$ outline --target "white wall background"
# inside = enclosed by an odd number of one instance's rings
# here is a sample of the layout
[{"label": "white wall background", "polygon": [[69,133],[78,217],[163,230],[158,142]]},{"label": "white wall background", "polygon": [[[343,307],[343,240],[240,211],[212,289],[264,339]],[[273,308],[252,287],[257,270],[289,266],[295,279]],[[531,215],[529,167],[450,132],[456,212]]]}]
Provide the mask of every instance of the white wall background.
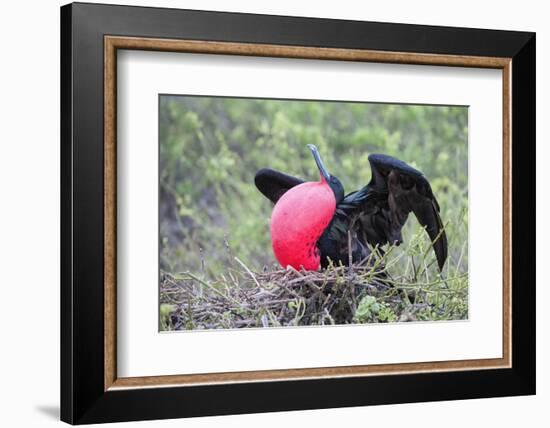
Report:
[{"label": "white wall background", "polygon": [[[0,425],[10,427],[40,427],[58,425],[59,387],[59,63],[59,6],[64,3],[57,0],[27,1],[4,2],[0,7],[0,28],[2,44],[0,70],[0,214]],[[550,182],[550,169],[543,164],[550,156],[548,117],[549,75],[550,29],[547,22],[549,14],[543,1],[492,1],[466,0],[450,3],[429,0],[373,2],[319,0],[315,1],[273,0],[262,2],[242,0],[149,0],[123,2],[128,4],[349,19],[537,31],[537,123],[537,168],[538,266],[543,267],[550,252],[544,241],[550,238],[548,225],[543,220],[549,216],[548,194],[541,184]],[[462,427],[485,425],[511,427],[524,425],[543,426],[549,419],[545,408],[550,402],[550,370],[548,366],[550,337],[549,312],[544,303],[550,301],[550,293],[544,283],[547,277],[540,269],[537,275],[538,396],[342,409],[146,422],[140,426],[179,427],[213,427],[347,426]],[[124,426],[139,426],[135,423]]]}]

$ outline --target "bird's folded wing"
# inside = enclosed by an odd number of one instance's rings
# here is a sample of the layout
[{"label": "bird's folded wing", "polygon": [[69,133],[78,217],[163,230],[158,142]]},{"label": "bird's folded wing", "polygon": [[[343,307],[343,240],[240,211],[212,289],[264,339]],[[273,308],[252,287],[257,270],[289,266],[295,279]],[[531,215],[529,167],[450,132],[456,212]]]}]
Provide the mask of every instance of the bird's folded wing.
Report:
[{"label": "bird's folded wing", "polygon": [[297,178],[269,168],[263,168],[258,171],[255,176],[255,184],[260,192],[274,203],[276,203],[282,195],[288,191],[289,189],[302,183],[305,181]]}]

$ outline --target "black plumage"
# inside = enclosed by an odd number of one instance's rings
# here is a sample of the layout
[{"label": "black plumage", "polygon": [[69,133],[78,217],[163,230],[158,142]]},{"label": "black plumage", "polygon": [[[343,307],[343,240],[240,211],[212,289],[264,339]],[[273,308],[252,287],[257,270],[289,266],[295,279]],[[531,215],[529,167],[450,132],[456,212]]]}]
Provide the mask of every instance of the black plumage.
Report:
[{"label": "black plumage", "polygon": [[[331,175],[329,184],[335,193],[337,204],[334,216],[317,243],[321,256],[321,265],[326,267],[331,259],[335,263],[348,263],[350,243],[348,237],[348,230],[351,235],[352,262],[358,262],[370,256],[369,246],[379,248],[388,243],[398,245],[402,243],[402,229],[410,212],[414,213],[420,224],[424,226],[432,242],[439,268],[442,269],[447,257],[447,239],[439,213],[440,208],[427,179],[422,173],[404,162],[390,156],[379,154],[371,154],[369,160],[372,174],[370,182],[358,191],[352,192],[344,196],[343,187],[337,178]],[[289,189],[305,181],[271,169],[265,168],[256,173],[255,183],[260,192],[274,203]]]}]

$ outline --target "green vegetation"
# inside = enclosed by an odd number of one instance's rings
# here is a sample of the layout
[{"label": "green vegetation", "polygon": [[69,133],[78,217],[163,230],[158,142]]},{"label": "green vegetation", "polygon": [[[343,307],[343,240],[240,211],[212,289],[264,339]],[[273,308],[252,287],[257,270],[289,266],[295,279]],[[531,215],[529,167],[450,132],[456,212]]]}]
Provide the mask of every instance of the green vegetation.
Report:
[{"label": "green vegetation", "polygon": [[[256,189],[253,182],[255,172],[262,167],[269,167],[310,180],[318,180],[318,171],[305,144],[311,143],[318,147],[329,170],[339,177],[348,192],[361,187],[370,180],[370,169],[367,158],[370,153],[385,153],[399,158],[422,171],[427,177],[439,202],[449,242],[449,258],[441,278],[437,270],[428,238],[411,213],[404,231],[405,245],[392,250],[385,261],[390,280],[395,282],[390,295],[414,292],[399,308],[381,296],[364,295],[353,307],[352,322],[384,322],[414,320],[462,319],[467,318],[468,256],[468,178],[467,111],[466,107],[424,106],[329,102],[315,102],[197,97],[162,96],[160,103],[160,263],[164,278],[172,277],[181,289],[197,283],[189,274],[225,293],[231,293],[230,269],[235,269],[235,256],[253,272],[276,271],[276,262],[272,254],[269,235],[269,222],[272,206]],[[162,293],[166,281],[161,281],[161,302],[172,306],[163,306],[161,324],[165,330],[174,328],[171,318],[182,320],[182,307]],[[419,306],[408,316],[408,303]],[[244,287],[257,285],[254,281]],[[297,299],[292,305],[300,305]]]}]

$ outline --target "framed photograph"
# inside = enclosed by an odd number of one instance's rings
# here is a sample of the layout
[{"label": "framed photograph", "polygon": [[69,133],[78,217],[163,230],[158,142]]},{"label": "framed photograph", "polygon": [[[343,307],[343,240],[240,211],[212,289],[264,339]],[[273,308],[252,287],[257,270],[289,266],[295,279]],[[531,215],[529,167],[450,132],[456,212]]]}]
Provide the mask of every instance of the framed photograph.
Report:
[{"label": "framed photograph", "polygon": [[533,33],[75,3],[61,8],[61,190],[62,194],[61,373],[61,419],[75,424],[535,394],[535,37]]}]

